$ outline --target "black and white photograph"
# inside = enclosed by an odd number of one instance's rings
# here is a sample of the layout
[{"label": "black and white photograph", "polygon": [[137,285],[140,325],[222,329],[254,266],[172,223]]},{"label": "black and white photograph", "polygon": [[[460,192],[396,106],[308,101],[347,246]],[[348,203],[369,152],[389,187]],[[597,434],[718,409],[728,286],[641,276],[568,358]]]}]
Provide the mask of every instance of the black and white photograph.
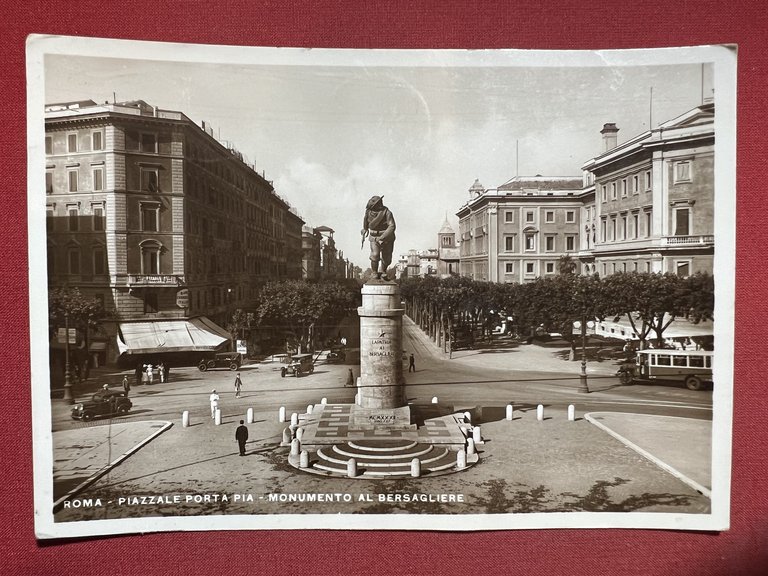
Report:
[{"label": "black and white photograph", "polygon": [[216,46],[32,35],[27,43],[30,309],[36,535],[40,539],[173,530],[290,529],[481,530],[602,527],[724,531],[729,527],[734,306],[736,88],[736,48],[724,46],[602,51],[465,50],[350,50]]}]

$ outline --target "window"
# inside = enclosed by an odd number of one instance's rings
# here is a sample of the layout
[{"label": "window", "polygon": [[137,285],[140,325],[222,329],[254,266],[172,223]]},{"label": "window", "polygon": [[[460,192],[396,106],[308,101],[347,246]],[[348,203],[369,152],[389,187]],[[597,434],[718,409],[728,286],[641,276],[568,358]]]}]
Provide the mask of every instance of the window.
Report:
[{"label": "window", "polygon": [[675,263],[676,269],[676,274],[680,277],[687,278],[690,274],[690,261],[678,261]]},{"label": "window", "polygon": [[652,272],[651,271],[651,262],[647,261],[645,264],[645,271],[648,273]]},{"label": "window", "polygon": [[69,134],[67,137],[67,152],[72,153],[77,152],[77,134]]},{"label": "window", "polygon": [[146,192],[155,193],[159,191],[158,178],[158,169],[154,168],[145,168],[141,167],[141,190]]},{"label": "window", "polygon": [[511,252],[515,250],[514,243],[515,245],[515,236],[505,236],[505,251]]},{"label": "window", "polygon": [[671,357],[668,355],[661,354],[657,355],[657,365],[662,366],[670,366],[671,364]]},{"label": "window", "polygon": [[100,167],[98,168],[94,168],[92,172],[93,178],[93,191],[102,191],[104,188],[104,169]]},{"label": "window", "polygon": [[106,272],[106,264],[105,251],[103,247],[97,247],[93,249],[93,275],[104,275]]},{"label": "window", "polygon": [[103,133],[100,131],[94,131],[92,134],[92,150],[96,151],[103,150]]},{"label": "window", "polygon": [[575,249],[575,239],[576,237],[572,235],[569,235],[565,237],[566,247],[566,251],[574,251]]},{"label": "window", "polygon": [[505,264],[505,273],[508,274],[513,274],[514,272],[514,262],[508,262],[506,263]]},{"label": "window", "polygon": [[554,211],[546,211],[545,214],[545,222],[548,223],[554,223],[555,220],[554,215]]},{"label": "window", "polygon": [[74,204],[74,205],[67,205],[68,223],[68,228],[70,232],[75,232],[79,231],[79,209],[78,205]]},{"label": "window", "polygon": [[140,202],[141,214],[141,229],[144,231],[148,231],[155,232],[159,230],[158,226],[159,222],[159,214],[160,204],[156,202]]},{"label": "window", "polygon": [[545,250],[548,252],[553,252],[555,249],[555,236],[549,235],[545,237]]},{"label": "window", "polygon": [[69,192],[78,192],[78,185],[79,175],[78,170],[74,169],[68,171],[68,188]]},{"label": "window", "polygon": [[635,213],[632,214],[632,224],[633,222],[632,231],[632,237],[636,240],[639,236],[639,214],[635,212]]},{"label": "window", "polygon": [[140,137],[140,152],[155,153],[157,152],[157,139],[155,134],[147,133],[142,133]]},{"label": "window", "polygon": [[601,229],[600,227],[601,232],[600,237],[601,235],[601,242],[606,242],[607,240],[607,224],[606,219],[604,216],[601,220]]},{"label": "window", "polygon": [[613,241],[617,240],[617,221],[615,216],[611,217],[611,238],[609,238]]},{"label": "window", "polygon": [[605,276],[606,276],[607,272],[607,265],[608,264],[604,263],[602,265],[602,275]]},{"label": "window", "polygon": [[627,215],[622,215],[621,218],[621,238],[622,240],[626,239],[628,235],[627,226]]},{"label": "window", "polygon": [[602,202],[606,202],[607,200],[607,185],[602,185],[601,188],[601,198]]},{"label": "window", "polygon": [[78,275],[80,274],[80,252],[79,248],[70,248],[68,251],[68,268],[69,274]]},{"label": "window", "polygon": [[526,262],[525,265],[525,274],[528,275],[533,275],[535,272],[534,262]]},{"label": "window", "polygon": [[645,211],[645,238],[650,237],[652,232],[652,211],[653,210],[649,209]]},{"label": "window", "polygon": [[627,197],[628,193],[628,183],[626,178],[623,178],[621,182],[621,196],[623,197]]},{"label": "window", "polygon": [[46,136],[45,139],[45,154],[50,155],[53,153],[53,149],[52,151],[53,146],[52,137],[50,136]]},{"label": "window", "polygon": [[533,251],[536,249],[535,242],[535,233],[525,233],[525,251]]},{"label": "window", "polygon": [[675,222],[675,236],[686,236],[690,235],[690,208],[678,208],[674,210]]},{"label": "window", "polygon": [[46,229],[48,232],[53,231],[54,227],[55,209],[51,204],[46,207]]},{"label": "window", "polygon": [[682,161],[676,163],[674,169],[674,182],[687,182],[691,180],[691,161]]},{"label": "window", "polygon": [[617,183],[612,181],[611,186],[611,200],[616,200],[617,198]]},{"label": "window", "polygon": [[51,171],[46,171],[45,179],[46,193],[48,194],[52,194],[53,192],[53,172]]},{"label": "window", "polygon": [[103,204],[99,203],[97,204],[92,204],[92,227],[94,231],[105,231],[105,225],[104,208]]},{"label": "window", "polygon": [[513,211],[505,211],[505,223],[514,223],[515,219],[514,218],[515,212]]},{"label": "window", "polygon": [[651,190],[652,186],[652,184],[651,171],[646,171],[645,174],[645,187],[646,191],[647,191]]},{"label": "window", "polygon": [[141,274],[159,274],[160,264],[160,245],[155,241],[146,241],[141,244],[142,262]]},{"label": "window", "polygon": [[574,223],[575,221],[575,211],[571,210],[567,211],[566,212],[566,217],[565,219],[566,223]]},{"label": "window", "polygon": [[545,270],[546,274],[553,274],[555,270],[555,266],[554,262],[546,262],[545,265]]},{"label": "window", "polygon": [[148,292],[150,293],[145,294],[144,301],[144,313],[157,313],[159,309],[158,304],[158,299],[156,293]]},{"label": "window", "polygon": [[534,218],[534,211],[526,211],[525,217],[526,219],[526,223],[532,223],[535,221]]},{"label": "window", "polygon": [[639,183],[639,177],[638,175],[634,175],[632,181],[632,190],[633,194],[635,194],[639,193],[640,184]]}]

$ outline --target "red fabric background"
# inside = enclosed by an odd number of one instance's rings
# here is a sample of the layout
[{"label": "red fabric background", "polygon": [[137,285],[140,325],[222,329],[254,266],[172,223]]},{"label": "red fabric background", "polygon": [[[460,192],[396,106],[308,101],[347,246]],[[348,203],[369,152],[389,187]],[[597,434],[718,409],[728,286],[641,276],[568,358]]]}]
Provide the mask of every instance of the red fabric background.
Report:
[{"label": "red fabric background", "polygon": [[[0,344],[4,370],[0,439],[4,447],[0,469],[0,572],[8,575],[117,573],[127,575],[220,573],[344,574],[540,573],[731,575],[768,573],[768,473],[765,378],[768,295],[765,279],[767,215],[764,193],[767,128],[760,107],[766,103],[768,20],[763,2],[637,0],[619,5],[602,1],[567,0],[506,2],[452,0],[357,2],[349,0],[238,0],[213,2],[128,0],[121,2],[1,2],[0,44],[3,66],[0,89],[4,102],[4,128],[0,133],[0,172],[6,216],[0,234],[5,251],[0,279]],[[303,532],[171,533],[37,544],[33,531],[26,226],[25,37],[30,33],[94,36],[197,43],[360,48],[496,48],[595,49],[738,43],[738,222],[734,452],[731,531],[719,534],[626,530],[567,530],[464,533],[348,532]]]}]

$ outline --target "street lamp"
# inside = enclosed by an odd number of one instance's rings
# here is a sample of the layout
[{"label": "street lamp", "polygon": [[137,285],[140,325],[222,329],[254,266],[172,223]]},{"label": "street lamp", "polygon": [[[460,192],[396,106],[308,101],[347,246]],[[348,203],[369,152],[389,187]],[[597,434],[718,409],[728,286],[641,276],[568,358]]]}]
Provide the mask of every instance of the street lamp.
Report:
[{"label": "street lamp", "polygon": [[580,393],[590,393],[586,370],[586,333],[587,327],[592,328],[594,327],[594,322],[592,321],[587,322],[586,317],[586,312],[584,310],[581,321],[575,321],[573,324],[576,329],[581,329],[582,344],[581,365],[581,370],[579,378],[579,386],[577,391]]},{"label": "street lamp", "polygon": [[74,404],[74,399],[72,391],[70,364],[69,332],[69,316],[68,312],[65,312],[65,372],[64,395],[63,400],[70,404]]}]

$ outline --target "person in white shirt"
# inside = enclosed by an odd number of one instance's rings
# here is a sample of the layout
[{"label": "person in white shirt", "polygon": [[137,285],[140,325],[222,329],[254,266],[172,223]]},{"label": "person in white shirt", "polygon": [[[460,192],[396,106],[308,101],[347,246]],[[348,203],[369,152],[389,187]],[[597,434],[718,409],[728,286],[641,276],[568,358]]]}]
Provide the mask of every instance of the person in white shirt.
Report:
[{"label": "person in white shirt", "polygon": [[219,399],[219,395],[217,394],[215,389],[213,389],[209,397],[211,413],[211,419],[215,418],[215,413],[218,406]]}]

